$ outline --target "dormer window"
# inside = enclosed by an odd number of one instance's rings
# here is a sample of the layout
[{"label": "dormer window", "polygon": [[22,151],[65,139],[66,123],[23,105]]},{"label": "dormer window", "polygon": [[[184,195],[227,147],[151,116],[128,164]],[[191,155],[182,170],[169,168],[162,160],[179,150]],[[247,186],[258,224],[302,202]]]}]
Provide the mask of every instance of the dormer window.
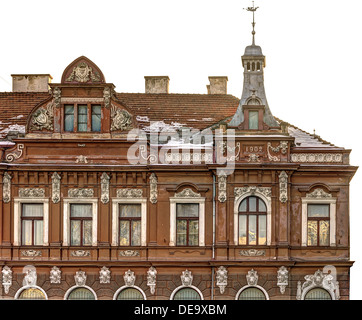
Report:
[{"label": "dormer window", "polygon": [[259,111],[254,111],[250,110],[249,113],[249,129],[256,130],[259,128]]},{"label": "dormer window", "polygon": [[83,104],[65,104],[64,107],[64,131],[69,132],[101,132],[101,105]]}]

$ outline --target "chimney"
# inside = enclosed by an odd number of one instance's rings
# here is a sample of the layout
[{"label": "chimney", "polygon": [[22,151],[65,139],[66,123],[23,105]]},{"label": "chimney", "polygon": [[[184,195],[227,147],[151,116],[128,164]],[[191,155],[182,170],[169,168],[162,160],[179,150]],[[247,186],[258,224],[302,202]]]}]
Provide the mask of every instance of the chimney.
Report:
[{"label": "chimney", "polygon": [[227,85],[228,77],[224,76],[211,76],[209,77],[210,85],[207,85],[207,90],[208,94],[227,94]]},{"label": "chimney", "polygon": [[145,76],[145,93],[154,93],[158,94],[163,93],[169,93],[169,77],[167,76]]},{"label": "chimney", "polygon": [[51,82],[52,78],[50,74],[12,74],[13,84],[13,92],[48,92],[49,90],[49,85],[47,85]]}]

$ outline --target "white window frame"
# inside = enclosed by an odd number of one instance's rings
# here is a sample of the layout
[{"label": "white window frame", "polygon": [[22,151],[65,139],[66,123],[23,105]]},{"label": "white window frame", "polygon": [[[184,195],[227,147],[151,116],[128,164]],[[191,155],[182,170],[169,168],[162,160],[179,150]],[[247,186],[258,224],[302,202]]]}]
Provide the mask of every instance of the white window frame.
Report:
[{"label": "white window frame", "polygon": [[329,215],[330,227],[330,242],[329,246],[336,246],[336,203],[337,199],[332,197],[320,199],[314,198],[301,198],[302,202],[302,231],[301,240],[302,246],[308,247],[308,204],[329,204],[330,216]]},{"label": "white window frame", "polygon": [[64,198],[63,201],[63,246],[70,246],[70,204],[92,204],[92,246],[97,246],[98,220],[98,198]]},{"label": "white window frame", "polygon": [[199,204],[199,242],[198,246],[205,246],[205,197],[171,197],[170,200],[170,239],[169,246],[176,246],[176,205],[179,203],[184,203]]},{"label": "white window frame", "polygon": [[[238,246],[239,246],[239,207],[241,202],[246,198],[250,196],[254,196],[259,198],[263,200],[267,208],[267,241],[266,245],[271,245],[271,229],[272,231],[271,225],[272,221],[271,217],[272,209],[271,202],[271,198],[267,197],[263,194],[262,193],[255,190],[253,191],[249,191],[241,195],[234,200],[234,244]],[[258,246],[256,245],[252,245],[256,247]]]},{"label": "white window frame", "polygon": [[112,199],[112,239],[111,246],[119,246],[119,204],[137,204],[141,205],[141,246],[147,246],[147,239],[146,235],[147,227],[147,198],[119,198],[115,199]]},{"label": "white window frame", "polygon": [[14,237],[13,246],[21,246],[21,226],[22,204],[29,204],[33,203],[38,204],[43,204],[43,246],[49,246],[49,199],[45,198],[20,198],[16,197],[18,198],[14,198]]},{"label": "white window frame", "polygon": [[38,286],[34,285],[26,285],[28,286],[24,286],[19,289],[16,293],[14,297],[15,300],[19,299],[19,297],[23,291],[27,290],[28,289],[37,289],[39,290],[44,294],[45,298],[44,300],[48,300],[48,297],[45,291],[45,290]]}]

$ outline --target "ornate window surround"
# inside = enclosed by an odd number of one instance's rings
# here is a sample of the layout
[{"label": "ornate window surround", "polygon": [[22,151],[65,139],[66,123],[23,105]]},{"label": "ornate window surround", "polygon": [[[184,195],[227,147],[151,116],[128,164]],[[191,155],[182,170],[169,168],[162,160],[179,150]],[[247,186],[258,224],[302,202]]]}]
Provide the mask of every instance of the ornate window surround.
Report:
[{"label": "ornate window surround", "polygon": [[23,198],[16,197],[14,200],[14,239],[13,246],[21,246],[21,213],[23,203],[32,203],[43,204],[43,246],[49,246],[49,198]]},{"label": "ornate window surround", "polygon": [[37,289],[41,291],[44,295],[45,296],[45,300],[48,300],[48,297],[45,291],[45,290],[40,287],[36,285],[28,285],[21,287],[16,293],[14,297],[15,300],[19,299],[20,294],[25,290],[30,289]]},{"label": "ornate window surround", "polygon": [[146,246],[147,244],[146,234],[147,222],[147,198],[141,197],[143,198],[116,198],[112,199],[112,239],[111,246],[119,246],[119,204],[141,204],[141,246]]},{"label": "ornate window surround", "polygon": [[70,204],[92,204],[92,246],[97,246],[98,211],[98,198],[64,198],[63,201],[63,246],[70,246]]},{"label": "ornate window surround", "polygon": [[113,297],[113,300],[117,300],[117,298],[120,292],[124,290],[125,289],[132,288],[138,290],[143,296],[144,300],[148,300],[147,299],[145,292],[139,287],[134,285],[130,286],[129,285],[125,285],[121,287],[120,287],[115,293]]},{"label": "ornate window surround", "polygon": [[171,292],[170,300],[173,300],[176,293],[180,290],[186,288],[190,288],[195,290],[200,296],[201,300],[204,300],[203,294],[202,293],[196,286],[192,285],[181,285],[174,289],[172,293]]},{"label": "ornate window surround", "polygon": [[169,246],[176,246],[176,203],[186,203],[199,204],[199,242],[198,246],[205,246],[205,197],[201,197],[201,195],[194,192],[190,189],[191,193],[187,192],[183,192],[189,189],[187,188],[179,193],[175,193],[175,196],[169,198],[170,202],[170,239]]},{"label": "ornate window surround", "polygon": [[302,204],[302,224],[301,245],[307,247],[308,229],[307,225],[308,221],[308,204],[330,204],[330,242],[329,246],[336,246],[336,204],[337,198],[332,197],[330,193],[323,192],[319,194],[315,193],[318,189],[317,189],[312,193],[307,193],[305,198],[301,198]]},{"label": "ornate window surround", "polygon": [[256,288],[260,290],[264,293],[266,300],[269,300],[269,296],[265,289],[262,287],[258,285],[246,285],[242,287],[237,293],[235,297],[235,300],[239,300],[239,297],[242,292],[246,289],[251,288]]},{"label": "ornate window surround", "polygon": [[[234,244],[239,246],[238,237],[238,225],[239,207],[240,203],[246,198],[250,196],[254,196],[258,197],[262,199],[266,205],[267,209],[267,245],[271,245],[271,221],[272,223],[271,214],[272,210],[271,201],[271,197],[267,196],[258,189],[267,189],[260,187],[248,187],[244,193],[243,191],[240,195],[235,195],[234,204]],[[238,188],[234,188],[234,190]]]}]

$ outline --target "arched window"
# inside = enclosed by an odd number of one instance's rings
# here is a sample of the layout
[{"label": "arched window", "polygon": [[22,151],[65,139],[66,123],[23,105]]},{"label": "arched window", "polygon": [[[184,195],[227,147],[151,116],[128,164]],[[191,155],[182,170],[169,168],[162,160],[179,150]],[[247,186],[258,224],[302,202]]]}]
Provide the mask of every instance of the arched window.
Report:
[{"label": "arched window", "polygon": [[45,300],[46,298],[45,294],[39,289],[37,288],[29,288],[22,290],[17,299],[24,300]]},{"label": "arched window", "polygon": [[264,295],[263,291],[258,288],[254,287],[249,287],[243,290],[242,290],[239,296],[238,300],[266,300],[265,293]]},{"label": "arched window", "polygon": [[330,295],[327,290],[320,288],[314,288],[310,290],[309,290],[305,296],[304,300],[332,300],[331,296]]},{"label": "arched window", "polygon": [[201,300],[201,296],[200,295],[195,289],[191,288],[184,288],[180,289],[174,294],[173,299],[174,300]]},{"label": "arched window", "polygon": [[257,197],[253,196],[249,196],[242,201],[239,206],[238,213],[239,211],[238,220],[238,245],[267,245],[267,208],[263,200]]},{"label": "arched window", "polygon": [[84,287],[80,287],[73,289],[69,294],[66,300],[96,300],[96,299],[93,293],[88,289]]},{"label": "arched window", "polygon": [[117,300],[144,300],[144,297],[142,293],[138,290],[134,288],[126,288],[122,290],[121,290],[117,296]]}]

